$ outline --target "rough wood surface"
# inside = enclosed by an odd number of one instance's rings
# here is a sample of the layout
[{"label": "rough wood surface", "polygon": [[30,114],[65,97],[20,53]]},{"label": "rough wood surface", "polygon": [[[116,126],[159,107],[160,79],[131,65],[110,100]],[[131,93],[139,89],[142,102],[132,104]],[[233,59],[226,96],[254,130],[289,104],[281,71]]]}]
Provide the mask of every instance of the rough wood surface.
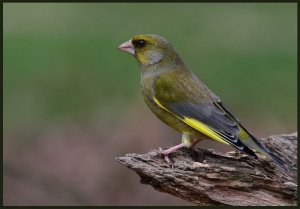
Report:
[{"label": "rough wood surface", "polygon": [[[198,148],[193,150],[184,148],[169,155],[175,164],[173,170],[159,154],[159,150],[154,150],[144,154],[127,154],[126,156],[115,158],[122,164],[135,171],[141,177],[141,183],[149,184],[157,190],[171,194],[198,205],[275,205],[297,205],[297,171],[291,171],[287,172],[277,167],[270,159],[258,154],[259,159],[254,159],[238,152],[229,152],[225,154],[218,153],[213,150],[209,150]],[[290,134],[274,135],[260,140],[273,152],[292,165],[296,166],[297,158],[297,133]]]}]

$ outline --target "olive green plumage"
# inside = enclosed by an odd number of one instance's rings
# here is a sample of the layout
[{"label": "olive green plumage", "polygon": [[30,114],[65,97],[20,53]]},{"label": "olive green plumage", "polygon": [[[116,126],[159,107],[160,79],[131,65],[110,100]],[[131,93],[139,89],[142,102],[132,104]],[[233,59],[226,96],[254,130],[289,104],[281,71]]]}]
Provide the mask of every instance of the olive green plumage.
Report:
[{"label": "olive green plumage", "polygon": [[[233,114],[229,111],[215,94],[189,70],[173,47],[165,38],[156,35],[149,34],[134,36],[132,39],[120,46],[120,49],[133,55],[138,61],[141,72],[141,84],[143,96],[146,103],[151,110],[157,117],[170,126],[180,132],[185,136],[193,136],[196,138],[202,138],[206,135],[220,142],[234,146],[235,148],[252,156],[256,157],[256,154],[250,149],[254,149],[262,154],[270,157],[279,165],[285,169],[290,166],[263,146],[253,135],[246,130]],[[188,143],[184,142],[187,147],[191,146],[195,142],[191,139]]]}]

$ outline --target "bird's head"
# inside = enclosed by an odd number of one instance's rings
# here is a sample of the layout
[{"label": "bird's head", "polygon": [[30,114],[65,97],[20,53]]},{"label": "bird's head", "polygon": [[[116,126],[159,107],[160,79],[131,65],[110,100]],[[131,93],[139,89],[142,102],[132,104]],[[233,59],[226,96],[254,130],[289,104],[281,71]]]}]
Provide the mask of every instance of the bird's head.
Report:
[{"label": "bird's head", "polygon": [[120,50],[130,54],[134,56],[138,61],[140,65],[145,66],[149,66],[155,64],[159,62],[168,60],[172,60],[178,56],[176,52],[169,42],[164,38],[160,36],[151,34],[148,34],[144,35],[137,35],[128,41],[122,44],[118,47]]}]

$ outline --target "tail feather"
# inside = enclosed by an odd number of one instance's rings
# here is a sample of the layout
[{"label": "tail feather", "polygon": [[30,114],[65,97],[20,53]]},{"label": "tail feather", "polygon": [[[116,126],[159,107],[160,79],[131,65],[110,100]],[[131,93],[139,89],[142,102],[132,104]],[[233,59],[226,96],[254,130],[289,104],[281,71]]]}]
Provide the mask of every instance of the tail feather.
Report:
[{"label": "tail feather", "polygon": [[238,120],[225,106],[220,100],[219,102],[217,102],[218,107],[224,111],[225,111],[226,115],[238,124],[239,128],[239,132],[238,136],[239,142],[241,142],[244,146],[243,150],[239,149],[244,152],[255,157],[256,156],[254,152],[250,149],[254,149],[260,153],[269,157],[280,167],[287,171],[288,170],[293,169],[291,170],[296,170],[298,169],[290,165],[274,154],[257,140]]},{"label": "tail feather", "polygon": [[282,168],[287,171],[291,169],[292,170],[297,170],[297,168],[287,163],[280,158],[276,155],[270,151],[268,149],[268,156],[272,158],[274,162]]},{"label": "tail feather", "polygon": [[279,157],[273,153],[256,139],[254,136],[243,127],[242,127],[244,131],[248,134],[248,139],[241,139],[241,140],[244,145],[256,150],[257,151],[262,154],[269,157],[280,167],[287,171],[292,170],[296,170],[298,169],[294,167],[287,163]]}]

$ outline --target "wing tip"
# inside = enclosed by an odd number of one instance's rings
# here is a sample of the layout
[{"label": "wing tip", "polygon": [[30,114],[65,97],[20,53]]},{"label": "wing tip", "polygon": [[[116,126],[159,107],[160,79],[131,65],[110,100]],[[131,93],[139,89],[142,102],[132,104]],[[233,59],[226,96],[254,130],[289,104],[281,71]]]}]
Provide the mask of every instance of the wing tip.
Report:
[{"label": "wing tip", "polygon": [[244,144],[244,147],[241,151],[253,157],[255,158],[253,159],[258,159],[258,157],[253,150],[252,150],[246,146]]}]

